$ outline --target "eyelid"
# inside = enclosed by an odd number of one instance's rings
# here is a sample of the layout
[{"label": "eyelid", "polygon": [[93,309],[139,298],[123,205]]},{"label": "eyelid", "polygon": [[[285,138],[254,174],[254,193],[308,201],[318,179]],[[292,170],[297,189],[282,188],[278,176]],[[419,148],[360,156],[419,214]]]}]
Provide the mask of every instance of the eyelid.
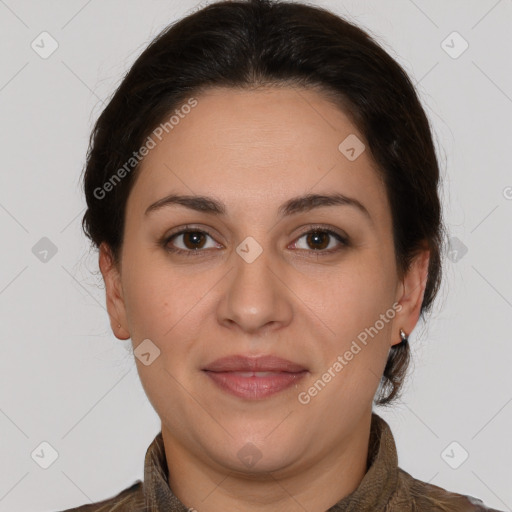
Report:
[{"label": "eyelid", "polygon": [[329,225],[321,224],[309,224],[305,226],[303,230],[302,228],[297,236],[298,238],[305,234],[313,231],[322,231],[334,233],[348,243],[348,236],[342,231],[336,228]]},{"label": "eyelid", "polygon": [[222,238],[220,234],[219,235],[217,231],[210,227],[206,228],[201,227],[197,225],[191,224],[187,224],[174,229],[162,236],[162,240],[168,240],[174,236],[182,234],[189,232],[198,232],[203,233],[213,238],[215,237],[211,232],[217,233],[214,235]]},{"label": "eyelid", "polygon": [[[344,232],[332,226],[324,224],[308,224],[302,227],[301,226],[299,233],[295,236],[299,237],[305,234],[315,230],[322,231],[330,231],[335,233],[342,238],[346,240],[348,237]],[[187,225],[181,226],[170,232],[164,235],[163,239],[168,239],[175,235],[181,234],[188,231],[194,231],[201,232],[213,237],[209,230],[213,228],[203,228],[197,225],[191,224],[185,224]]]}]

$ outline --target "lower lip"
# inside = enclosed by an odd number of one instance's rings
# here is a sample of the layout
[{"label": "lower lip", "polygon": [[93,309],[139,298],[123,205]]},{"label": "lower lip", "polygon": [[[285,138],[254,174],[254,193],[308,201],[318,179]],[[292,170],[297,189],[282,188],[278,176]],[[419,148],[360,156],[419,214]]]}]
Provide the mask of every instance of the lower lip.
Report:
[{"label": "lower lip", "polygon": [[284,372],[272,372],[272,374],[263,376],[243,376],[236,372],[220,372],[204,371],[213,381],[218,386],[224,391],[236,396],[249,399],[259,399],[268,397],[286,389],[299,381],[306,375],[307,371],[294,373]]}]

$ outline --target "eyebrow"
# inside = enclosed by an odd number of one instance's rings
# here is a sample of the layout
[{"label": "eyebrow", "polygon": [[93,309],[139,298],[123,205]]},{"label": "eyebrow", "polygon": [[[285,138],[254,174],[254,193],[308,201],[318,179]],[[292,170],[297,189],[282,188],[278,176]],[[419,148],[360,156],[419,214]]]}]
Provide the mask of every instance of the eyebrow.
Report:
[{"label": "eyebrow", "polygon": [[[279,218],[309,211],[315,208],[330,206],[349,206],[354,208],[365,216],[371,222],[373,222],[370,213],[362,203],[356,199],[352,198],[340,193],[335,193],[331,194],[308,194],[292,198],[281,205],[278,209]],[[211,197],[196,195],[185,195],[171,194],[160,199],[152,204],[146,209],[145,214],[146,215],[166,207],[174,205],[180,205],[195,211],[216,215],[225,215],[227,211],[226,205],[220,201]]]}]

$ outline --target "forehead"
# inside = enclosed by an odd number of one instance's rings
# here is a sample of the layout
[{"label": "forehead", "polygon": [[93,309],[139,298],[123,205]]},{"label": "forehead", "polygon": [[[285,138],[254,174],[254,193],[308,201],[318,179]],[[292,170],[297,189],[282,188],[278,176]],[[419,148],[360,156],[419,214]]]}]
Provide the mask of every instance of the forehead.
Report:
[{"label": "forehead", "polygon": [[[175,123],[160,135],[161,141],[154,137],[156,144],[143,159],[137,179],[129,198],[132,208],[142,209],[170,192],[207,195],[214,194],[228,205],[237,202],[245,206],[275,203],[280,204],[290,197],[301,194],[334,191],[366,198],[367,207],[382,215],[387,203],[384,187],[377,173],[369,151],[363,150],[364,138],[345,113],[315,90],[292,87],[267,87],[254,90],[212,89],[195,97],[197,105],[174,119]],[[347,157],[346,146],[353,146],[357,152],[362,151],[355,159]]]}]

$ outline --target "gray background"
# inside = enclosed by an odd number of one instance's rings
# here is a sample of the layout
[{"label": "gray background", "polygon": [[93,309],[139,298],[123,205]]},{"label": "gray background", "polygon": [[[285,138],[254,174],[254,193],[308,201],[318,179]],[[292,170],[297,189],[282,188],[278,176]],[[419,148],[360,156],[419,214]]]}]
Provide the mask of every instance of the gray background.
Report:
[{"label": "gray background", "polygon": [[[56,1],[0,0],[0,101],[1,121],[0,226],[1,231],[0,300],[1,349],[0,366],[0,511],[53,511],[113,496],[143,476],[143,455],[161,426],[142,389],[128,341],[117,341],[110,329],[96,256],[79,228],[84,205],[79,182],[92,123],[134,59],[165,25],[202,5],[191,1],[79,0]],[[445,282],[431,320],[418,326],[411,336],[414,357],[402,402],[390,410],[375,409],[391,424],[398,448],[400,466],[416,477],[452,491],[472,495],[501,510],[511,510],[512,410],[511,341],[512,285],[511,258],[512,176],[510,164],[510,125],[512,110],[512,0],[409,0],[377,1],[325,0],[318,2],[368,29],[405,68],[416,84],[434,129],[443,174],[446,221],[452,240],[452,251],[446,262]],[[44,470],[30,455],[45,440],[59,453],[54,463]],[[30,46],[33,41],[48,52],[51,40],[40,33],[46,30],[59,45],[53,54],[44,59]],[[470,455],[456,470],[449,466],[461,461],[462,448]],[[470,47],[459,55],[466,40]]]}]

